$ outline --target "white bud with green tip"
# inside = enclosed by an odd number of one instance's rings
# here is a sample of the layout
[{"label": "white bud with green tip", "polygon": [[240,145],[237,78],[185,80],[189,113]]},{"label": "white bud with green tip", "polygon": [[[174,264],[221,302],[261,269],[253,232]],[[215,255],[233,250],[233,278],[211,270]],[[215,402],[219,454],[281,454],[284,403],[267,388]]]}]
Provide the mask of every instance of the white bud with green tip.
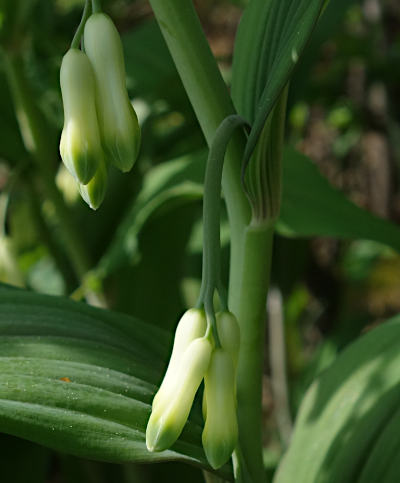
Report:
[{"label": "white bud with green tip", "polygon": [[146,430],[146,444],[149,451],[162,451],[169,448],[179,437],[187,420],[196,393],[209,366],[212,349],[212,345],[208,338],[198,338],[191,342],[185,351],[181,359],[178,370],[175,372],[173,382],[173,391],[170,393],[169,400],[162,403],[153,408]]},{"label": "white bud with green tip", "polygon": [[163,400],[168,400],[170,391],[173,387],[174,378],[176,373],[179,369],[181,360],[184,353],[187,348],[192,341],[205,335],[207,323],[204,310],[200,309],[192,308],[185,312],[178,323],[175,334],[173,348],[168,367],[161,385],[153,400],[153,408]]},{"label": "white bud with green tip", "polygon": [[97,170],[100,160],[103,156],[100,134],[96,112],[95,93],[95,84],[93,72],[90,62],[86,54],[77,49],[70,49],[63,58],[60,73],[60,81],[64,110],[64,125],[60,142],[60,154],[66,167],[79,183],[86,184],[91,180]]},{"label": "white bud with green tip", "polygon": [[95,13],[89,17],[85,25],[84,36],[85,50],[92,64],[95,76],[97,90],[96,94],[97,108],[103,145],[107,158],[119,169],[124,172],[129,171],[132,167],[137,157],[140,144],[140,130],[136,114],[128,96],[125,80],[125,70],[122,45],[119,34],[111,19],[105,13]]},{"label": "white bud with green tip", "polygon": [[208,461],[212,468],[217,469],[224,465],[230,458],[237,443],[238,435],[238,428],[236,410],[235,385],[235,371],[231,356],[226,350],[219,348],[213,351],[209,367],[205,377],[205,391],[207,403],[207,415],[202,437],[203,447]]},{"label": "white bud with green tip", "polygon": [[98,168],[95,174],[88,184],[84,185],[80,184],[79,189],[81,195],[84,200],[93,210],[97,210],[101,204],[104,198],[106,192],[107,186],[108,175],[106,166],[104,161],[101,160]]},{"label": "white bud with green tip", "polygon": [[238,322],[234,314],[228,311],[223,311],[216,314],[216,323],[219,337],[222,348],[224,349],[231,355],[235,370],[238,362],[239,355],[240,341],[240,330]]},{"label": "white bud with green tip", "polygon": [[[224,311],[216,313],[216,324],[221,347],[229,353],[232,359],[234,370],[234,376],[235,382],[234,389],[234,393],[236,396],[236,371],[239,357],[240,339],[240,330],[238,322],[234,314],[228,311]],[[207,414],[207,406],[206,393],[204,390],[202,404],[202,413],[205,421]]]}]

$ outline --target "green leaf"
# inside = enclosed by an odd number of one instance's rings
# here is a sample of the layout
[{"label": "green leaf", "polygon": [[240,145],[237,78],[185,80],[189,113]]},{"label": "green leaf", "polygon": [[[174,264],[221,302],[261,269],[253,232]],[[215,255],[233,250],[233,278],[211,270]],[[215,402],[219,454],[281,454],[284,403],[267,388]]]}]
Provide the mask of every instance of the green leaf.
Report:
[{"label": "green leaf", "polygon": [[359,207],[346,198],[344,194],[332,186],[320,173],[315,165],[305,156],[290,148],[286,148],[284,152],[283,167],[283,192],[280,217],[277,228],[282,235],[311,237],[316,236],[325,236],[343,239],[366,239],[380,242],[400,251],[400,228],[389,221],[378,217]]},{"label": "green leaf", "polygon": [[[188,263],[186,249],[192,229],[193,222],[201,213],[201,202],[189,203],[171,208],[150,220],[140,231],[137,250],[140,255],[132,262],[114,271],[110,280],[114,288],[113,305],[127,313],[133,313],[138,317],[170,331],[176,326],[179,316],[187,307],[182,298],[182,277]],[[197,276],[201,274],[201,260],[198,267]]]},{"label": "green leaf", "polygon": [[134,461],[151,462],[170,460],[180,460],[208,468],[201,445],[201,427],[189,421],[180,439],[171,450],[158,454],[148,453],[145,444],[145,430],[150,411],[152,398],[162,375],[170,344],[168,333],[128,316],[94,308],[59,297],[43,296],[21,290],[11,290],[0,286],[0,431],[24,438],[77,456],[114,462]]},{"label": "green leaf", "polygon": [[398,449],[400,445],[400,419],[399,415],[400,385],[400,315],[369,332],[347,348],[336,360],[312,385],[307,392],[300,409],[289,449],[282,461],[275,478],[275,483],[292,483],[332,482],[351,483],[358,481],[369,482],[376,481],[392,483],[397,479],[391,479],[399,467],[398,458]]},{"label": "green leaf", "polygon": [[250,158],[266,120],[274,105],[280,93],[288,81],[294,67],[303,51],[317,21],[325,0],[252,0],[245,11],[237,32],[232,71],[232,97],[238,113],[246,118],[252,126],[244,154],[244,163]]},{"label": "green leaf", "polygon": [[165,210],[179,203],[201,198],[203,191],[202,184],[204,175],[206,154],[202,151],[165,162],[151,169],[145,177],[142,189],[121,224],[109,248],[98,264],[99,272],[108,274],[136,256],[138,243],[137,237],[144,224],[161,208]]},{"label": "green leaf", "polygon": [[359,483],[381,482],[394,483],[400,474],[400,439],[399,435],[400,423],[400,409],[398,409],[387,423],[374,443],[370,453],[359,478]]},{"label": "green leaf", "polygon": [[[180,83],[178,74],[157,23],[153,19],[141,24],[123,35],[122,39],[124,47],[125,60],[128,79],[128,86],[142,98],[153,101],[164,99],[176,108],[179,105],[187,105],[188,102]],[[164,89],[167,84],[169,89]]]}]

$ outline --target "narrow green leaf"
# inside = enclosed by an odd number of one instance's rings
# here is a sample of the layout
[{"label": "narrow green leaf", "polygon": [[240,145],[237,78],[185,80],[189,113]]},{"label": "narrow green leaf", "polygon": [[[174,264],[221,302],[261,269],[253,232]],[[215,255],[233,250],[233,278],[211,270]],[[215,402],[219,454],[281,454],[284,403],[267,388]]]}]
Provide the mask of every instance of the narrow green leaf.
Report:
[{"label": "narrow green leaf", "polygon": [[400,452],[400,409],[397,409],[388,421],[378,437],[373,443],[368,459],[364,464],[358,482],[363,483],[377,482],[384,483],[391,483],[395,482],[400,474],[400,460],[399,456]]},{"label": "narrow green leaf", "polygon": [[[330,482],[353,483],[363,474],[365,462],[376,456],[377,448],[381,451],[387,450],[393,455],[400,442],[400,420],[398,416],[398,407],[400,399],[400,315],[369,332],[347,348],[325,372],[312,384],[305,397],[300,409],[289,449],[282,462],[274,479],[275,483],[290,483],[294,481],[299,483]],[[384,481],[388,483],[396,480],[369,479],[364,477],[364,481]]]},{"label": "narrow green leaf", "polygon": [[166,332],[127,316],[94,308],[59,297],[44,296],[0,286],[0,431],[24,438],[58,450],[82,457],[114,462],[140,461],[145,462],[180,460],[208,468],[201,445],[201,428],[190,420],[181,437],[171,450],[158,454],[148,453],[145,444],[145,430],[151,407],[152,398],[162,377],[170,344],[170,336]]},{"label": "narrow green leaf", "polygon": [[400,252],[400,228],[389,221],[378,217],[359,207],[346,198],[344,194],[332,186],[320,173],[315,165],[304,155],[290,148],[286,148],[284,152],[283,169],[283,192],[280,217],[277,228],[281,235],[310,237],[315,236],[325,236],[343,239],[364,239],[373,240],[390,246]]},{"label": "narrow green leaf", "polygon": [[245,165],[250,158],[266,120],[274,105],[280,93],[289,80],[292,71],[304,49],[316,23],[325,0],[252,0],[246,9],[238,29],[235,46],[232,74],[232,97],[238,113],[244,117],[253,125],[245,148],[244,159]]}]

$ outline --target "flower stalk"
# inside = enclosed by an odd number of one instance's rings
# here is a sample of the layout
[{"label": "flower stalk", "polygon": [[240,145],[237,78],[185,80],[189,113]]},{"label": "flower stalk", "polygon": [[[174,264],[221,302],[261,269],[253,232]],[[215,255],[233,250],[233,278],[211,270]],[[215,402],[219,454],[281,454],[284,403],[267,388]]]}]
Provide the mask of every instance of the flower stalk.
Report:
[{"label": "flower stalk", "polygon": [[[239,321],[242,342],[240,349],[237,380],[239,427],[239,445],[235,453],[236,480],[251,483],[265,483],[265,476],[262,457],[261,424],[261,396],[265,329],[266,303],[270,270],[274,224],[275,217],[266,219],[259,216],[254,217],[254,212],[242,188],[240,171],[246,138],[244,132],[236,131],[228,149],[223,174],[222,184],[231,230],[231,260],[229,282],[229,306]],[[153,10],[207,141],[210,147],[217,128],[223,119],[235,112],[227,89],[203,32],[198,18],[191,2],[180,0],[150,0]],[[280,158],[274,160],[280,170]]]}]

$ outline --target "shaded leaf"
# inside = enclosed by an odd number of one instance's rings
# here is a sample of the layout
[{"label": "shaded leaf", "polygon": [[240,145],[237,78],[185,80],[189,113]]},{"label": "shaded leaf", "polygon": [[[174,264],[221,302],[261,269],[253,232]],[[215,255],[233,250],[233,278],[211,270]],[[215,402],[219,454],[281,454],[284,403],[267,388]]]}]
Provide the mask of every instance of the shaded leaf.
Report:
[{"label": "shaded leaf", "polygon": [[[128,79],[128,84],[141,98],[145,98],[151,101],[162,99],[166,99],[173,105],[182,104],[187,105],[188,101],[180,82],[178,74],[157,23],[153,19],[140,25],[123,35],[122,39],[124,47],[125,60]],[[166,84],[169,88],[165,89]]]},{"label": "shaded leaf", "polygon": [[326,0],[252,0],[245,11],[237,32],[232,71],[232,95],[236,109],[252,126],[245,150],[244,157],[244,163],[248,161],[253,151],[266,120],[274,105],[280,93],[288,81],[292,71],[302,53],[307,41],[311,34]]},{"label": "shaded leaf", "polygon": [[378,217],[359,207],[346,198],[344,194],[332,186],[320,173],[315,165],[305,156],[288,147],[284,152],[283,167],[283,192],[280,217],[277,228],[280,234],[288,236],[302,236],[306,237],[319,236],[327,236],[342,239],[364,239],[373,240],[390,246],[400,252],[400,228],[389,221]]},{"label": "shaded leaf", "polygon": [[155,212],[161,208],[164,210],[179,203],[195,199],[201,199],[203,190],[202,185],[205,167],[205,153],[202,151],[184,156],[164,163],[151,169],[145,177],[142,189],[119,227],[114,239],[109,248],[98,264],[99,271],[107,274],[116,268],[122,266],[136,255],[138,243],[137,236],[143,226]]}]

